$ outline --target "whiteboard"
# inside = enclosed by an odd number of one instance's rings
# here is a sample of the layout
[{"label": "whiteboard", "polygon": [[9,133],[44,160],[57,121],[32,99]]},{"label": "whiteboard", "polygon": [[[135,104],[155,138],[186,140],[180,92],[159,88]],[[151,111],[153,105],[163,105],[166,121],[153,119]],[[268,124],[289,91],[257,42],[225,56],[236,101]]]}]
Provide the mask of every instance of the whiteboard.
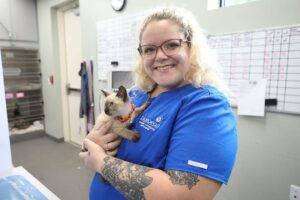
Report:
[{"label": "whiteboard", "polygon": [[96,22],[97,34],[97,53],[98,75],[98,80],[107,80],[108,71],[131,71],[136,63],[137,59],[139,55],[137,50],[138,46],[138,29],[140,21],[146,13],[144,11],[143,13],[139,13],[117,17],[102,21]]},{"label": "whiteboard", "polygon": [[279,27],[274,28],[218,35],[213,35],[209,36],[209,45],[217,52],[219,60],[222,66],[223,77],[233,93],[237,92],[241,81],[246,80],[255,81],[263,78],[267,80],[266,99],[277,99],[277,105],[267,107],[267,110],[280,112],[300,114],[300,25],[295,25],[291,26]]},{"label": "whiteboard", "polygon": [[[217,52],[222,68],[223,77],[234,94],[238,91],[240,82],[244,80],[255,81],[263,78],[267,80],[266,99],[277,99],[277,106],[268,106],[267,110],[271,111],[300,114],[300,25],[294,25],[292,26],[278,27],[265,29],[209,36],[209,44]],[[107,80],[108,76],[108,71],[131,71],[136,63],[138,54],[137,48],[138,46],[138,29],[140,21],[147,12],[142,12],[134,14],[121,16],[102,21],[96,22],[97,32],[97,56],[98,80]]]}]

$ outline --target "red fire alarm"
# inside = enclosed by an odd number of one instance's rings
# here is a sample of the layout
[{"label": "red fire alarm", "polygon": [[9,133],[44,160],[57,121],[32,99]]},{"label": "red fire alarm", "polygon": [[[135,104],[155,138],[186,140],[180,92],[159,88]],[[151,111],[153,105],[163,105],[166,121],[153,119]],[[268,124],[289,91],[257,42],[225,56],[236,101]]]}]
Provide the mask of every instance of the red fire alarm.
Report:
[{"label": "red fire alarm", "polygon": [[49,84],[53,85],[54,83],[54,77],[55,76],[51,75],[49,77]]}]

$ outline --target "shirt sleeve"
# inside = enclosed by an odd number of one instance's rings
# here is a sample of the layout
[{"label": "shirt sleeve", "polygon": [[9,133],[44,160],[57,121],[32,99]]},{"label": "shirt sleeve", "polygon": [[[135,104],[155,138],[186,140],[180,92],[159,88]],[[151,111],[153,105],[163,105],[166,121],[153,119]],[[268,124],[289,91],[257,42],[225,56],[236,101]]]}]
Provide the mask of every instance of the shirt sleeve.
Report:
[{"label": "shirt sleeve", "polygon": [[220,94],[217,94],[208,92],[207,94],[200,96],[194,96],[184,99],[180,110],[177,115],[176,121],[173,128],[173,132],[170,141],[168,153],[166,159],[165,170],[176,170],[188,172],[207,177],[223,183],[227,184],[229,178],[234,164],[237,150],[237,142],[236,121],[229,104],[226,98]]},{"label": "shirt sleeve", "polygon": [[141,106],[142,105],[146,102],[148,97],[147,98],[147,93],[141,90],[135,86],[134,86],[128,91],[128,95],[133,104],[137,107]]}]

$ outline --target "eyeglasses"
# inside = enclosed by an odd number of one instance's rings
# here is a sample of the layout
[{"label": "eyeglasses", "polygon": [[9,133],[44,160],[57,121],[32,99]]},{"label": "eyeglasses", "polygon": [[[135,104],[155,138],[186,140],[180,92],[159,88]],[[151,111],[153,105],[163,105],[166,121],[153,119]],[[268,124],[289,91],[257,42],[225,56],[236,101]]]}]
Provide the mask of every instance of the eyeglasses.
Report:
[{"label": "eyeglasses", "polygon": [[179,50],[183,42],[188,43],[190,43],[190,41],[185,41],[181,39],[171,39],[164,42],[159,46],[151,45],[140,45],[138,49],[139,52],[141,56],[145,59],[151,59],[155,58],[156,54],[157,54],[158,48],[162,48],[161,49],[165,55],[170,56],[178,53]]}]

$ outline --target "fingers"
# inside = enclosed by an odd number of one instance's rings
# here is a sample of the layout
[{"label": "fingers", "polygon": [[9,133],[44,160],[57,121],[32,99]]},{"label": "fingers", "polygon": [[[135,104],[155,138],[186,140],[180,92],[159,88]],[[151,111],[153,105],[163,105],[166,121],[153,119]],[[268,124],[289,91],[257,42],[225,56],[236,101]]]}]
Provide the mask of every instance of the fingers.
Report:
[{"label": "fingers", "polygon": [[84,162],[84,163],[87,167],[99,172],[102,170],[104,162],[104,158],[108,155],[106,153],[101,146],[88,139],[84,139],[84,145],[87,150],[87,152],[81,152],[80,151],[79,156]]},{"label": "fingers", "polygon": [[105,133],[109,131],[112,126],[114,122],[114,120],[110,120],[104,124],[98,129],[97,130],[101,131],[103,133],[104,132]]},{"label": "fingers", "polygon": [[83,143],[85,148],[88,150],[90,147],[92,142],[90,141],[92,140],[90,140],[86,138],[87,139],[84,139]]},{"label": "fingers", "polygon": [[103,136],[102,135],[101,142],[102,144],[106,144],[114,141],[120,138],[119,137],[117,134],[113,133],[109,133],[107,134]]},{"label": "fingers", "polygon": [[120,145],[121,139],[117,139],[117,140],[110,142],[106,144],[105,145],[105,150],[107,151],[111,151],[115,149]]},{"label": "fingers", "polygon": [[83,145],[84,147],[87,152],[91,152],[95,150],[93,149],[101,148],[101,147],[92,141],[86,138],[85,140],[84,138]]},{"label": "fingers", "polygon": [[114,156],[112,157],[116,156],[116,155],[118,151],[117,147],[116,149],[115,149],[111,151],[107,151],[106,154],[110,156]]},{"label": "fingers", "polygon": [[117,154],[119,145],[120,145],[121,139],[121,138],[118,139],[112,142],[106,144],[105,147],[106,154],[111,156],[115,156]]},{"label": "fingers", "polygon": [[90,152],[81,152],[78,154],[80,159],[83,160],[85,165],[89,164],[88,163],[88,160],[90,156]]},{"label": "fingers", "polygon": [[111,120],[105,123],[97,129],[96,128],[92,129],[92,131],[85,137],[87,138],[97,143],[99,143],[97,142],[103,140],[102,137],[110,133],[111,131],[112,124],[114,123],[114,120]]},{"label": "fingers", "polygon": [[90,156],[88,154],[90,153],[88,152],[80,152],[79,155],[80,159],[84,159],[88,156]]}]

